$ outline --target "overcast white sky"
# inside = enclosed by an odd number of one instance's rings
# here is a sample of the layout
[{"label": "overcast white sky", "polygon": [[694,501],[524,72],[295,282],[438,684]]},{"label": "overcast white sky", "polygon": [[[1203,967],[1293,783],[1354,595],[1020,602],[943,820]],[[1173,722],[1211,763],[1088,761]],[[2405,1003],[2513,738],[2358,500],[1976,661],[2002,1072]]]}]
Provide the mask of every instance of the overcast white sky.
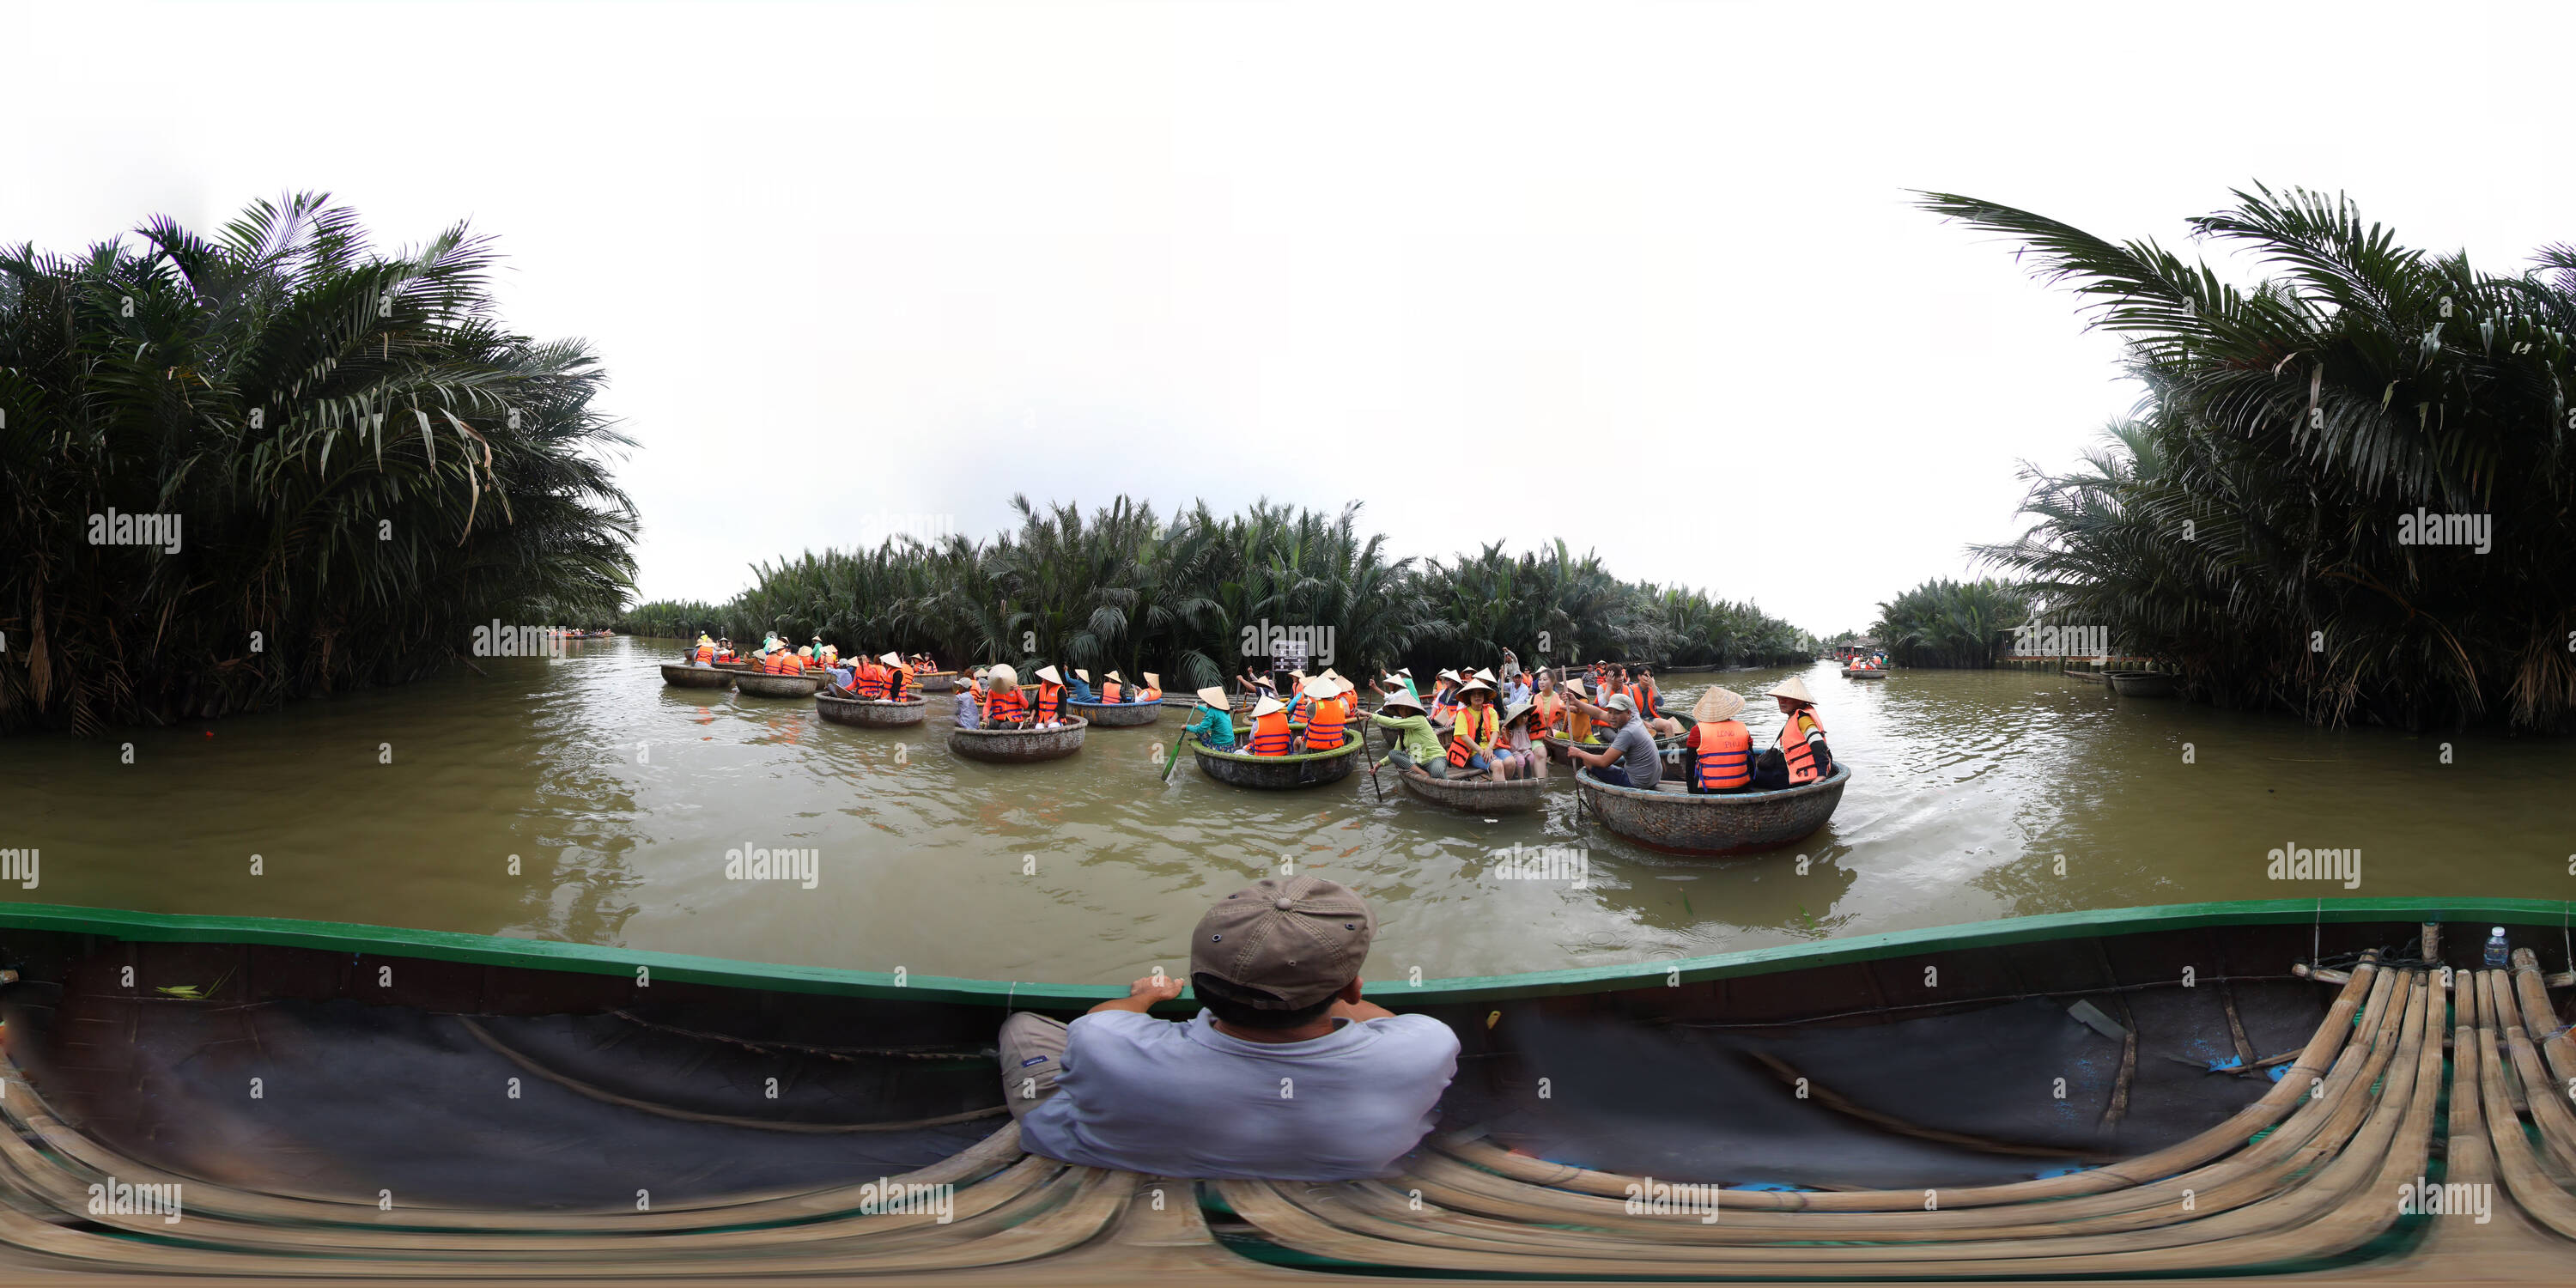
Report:
[{"label": "overcast white sky", "polygon": [[[1496,539],[1597,548],[1616,571],[1745,598],[1819,633],[1866,625],[1878,599],[1969,566],[1964,546],[2017,532],[2017,459],[2063,466],[2131,401],[2110,338],[2082,332],[2070,298],[2029,282],[2002,245],[1909,208],[1909,189],[1958,191],[2035,209],[2108,236],[2164,238],[2250,180],[2347,190],[2409,242],[2513,269],[2539,244],[2576,239],[2557,64],[2569,11],[2504,5],[1886,5],[725,4],[9,6],[11,128],[0,139],[0,239],[70,251],[161,212],[211,227],[253,198],[319,188],[357,207],[385,242],[414,243],[459,217],[502,239],[508,321],[533,335],[587,337],[614,374],[606,404],[640,445],[619,473],[642,511],[642,595],[722,599],[745,586],[752,561],[855,540],[914,515],[984,536],[1004,526],[1011,492],[1097,505],[1122,488],[1168,509],[1197,496],[1230,510],[1263,495],[1329,510],[1355,498],[1400,553],[1444,555]],[[839,471],[763,450],[821,435],[850,445]]]}]

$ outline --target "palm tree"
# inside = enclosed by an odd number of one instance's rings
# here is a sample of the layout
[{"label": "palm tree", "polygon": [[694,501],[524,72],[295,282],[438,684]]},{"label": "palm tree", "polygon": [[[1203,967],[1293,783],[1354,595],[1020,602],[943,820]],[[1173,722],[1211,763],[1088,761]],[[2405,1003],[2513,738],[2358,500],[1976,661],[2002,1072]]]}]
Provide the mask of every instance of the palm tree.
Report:
[{"label": "palm tree", "polygon": [[[2576,569],[2563,557],[2576,533],[2566,390],[2576,387],[2576,248],[2549,247],[2529,274],[2476,273],[2465,257],[2408,250],[2341,196],[2256,188],[2222,211],[2189,221],[2195,234],[2247,248],[2273,275],[2242,288],[2149,242],[2113,243],[2028,212],[1956,195],[1926,194],[1927,209],[2023,240],[2037,275],[2085,297],[2098,325],[2127,336],[2129,369],[2145,388],[2139,410],[2081,470],[2061,476],[2030,469],[2032,528],[2020,539],[1982,552],[2025,578],[2059,615],[2097,621],[2134,646],[2180,664],[2188,690],[2229,705],[2282,705],[2324,724],[2359,718],[2413,727],[2494,719],[2516,728],[2565,729],[2576,721]],[[2488,532],[2484,550],[2415,540],[2418,519],[2439,516]]]},{"label": "palm tree", "polygon": [[[632,571],[633,508],[611,480],[600,451],[628,445],[589,404],[604,375],[583,345],[517,337],[498,324],[486,284],[495,257],[489,242],[457,225],[415,250],[384,255],[370,248],[355,213],[316,194],[254,205],[210,239],[163,218],[74,259],[22,247],[0,252],[0,471],[9,502],[0,533],[14,555],[0,571],[0,633],[16,644],[0,664],[0,729],[163,722],[261,707],[307,693],[406,680],[449,665],[481,621],[545,624],[536,612],[602,620],[622,601]],[[181,524],[176,549],[89,543],[88,515],[171,515]]]}]

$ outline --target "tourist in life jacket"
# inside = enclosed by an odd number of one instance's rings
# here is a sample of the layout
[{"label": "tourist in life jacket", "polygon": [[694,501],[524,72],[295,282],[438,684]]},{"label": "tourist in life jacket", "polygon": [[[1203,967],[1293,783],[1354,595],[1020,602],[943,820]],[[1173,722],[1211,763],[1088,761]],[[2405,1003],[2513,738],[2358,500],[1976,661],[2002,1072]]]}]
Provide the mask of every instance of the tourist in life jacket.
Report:
[{"label": "tourist in life jacket", "polygon": [[1016,725],[1025,720],[1028,714],[1028,703],[1025,695],[1020,692],[1016,670],[1007,664],[995,664],[988,671],[984,686],[983,721],[985,727]]},{"label": "tourist in life jacket", "polygon": [[1264,696],[1253,707],[1254,723],[1248,753],[1257,756],[1283,756],[1293,753],[1294,736],[1285,707],[1277,698]]},{"label": "tourist in life jacket", "polygon": [[1542,765],[1551,759],[1543,738],[1552,735],[1560,735],[1566,711],[1566,702],[1552,670],[1544,668],[1535,673],[1535,689],[1530,701],[1531,708],[1530,728],[1535,750]]},{"label": "tourist in life jacket", "polygon": [[790,673],[791,664],[794,660],[792,652],[780,647],[767,653],[762,657],[761,668],[764,674],[781,675]]},{"label": "tourist in life jacket", "polygon": [[1159,702],[1165,697],[1158,673],[1143,673],[1144,685],[1137,696],[1139,702]]},{"label": "tourist in life jacket", "polygon": [[1767,787],[1796,786],[1818,781],[1831,774],[1833,767],[1832,755],[1812,698],[1799,678],[1791,676],[1770,690],[1784,716],[1784,725],[1773,746],[1782,759],[1776,782],[1761,781],[1773,776],[1757,771],[1757,783]]},{"label": "tourist in life jacket", "polygon": [[1469,680],[1460,691],[1460,706],[1450,731],[1446,758],[1451,778],[1471,778],[1490,775],[1495,767],[1491,754],[1501,731],[1498,713],[1492,703],[1493,690],[1487,682],[1480,678]]},{"label": "tourist in life jacket", "polygon": [[856,659],[850,669],[852,677],[849,686],[854,697],[868,701],[881,701],[885,699],[886,678],[882,664],[875,659],[862,655]]},{"label": "tourist in life jacket", "polygon": [[1568,678],[1560,684],[1559,689],[1564,705],[1563,729],[1558,735],[1570,743],[1587,743],[1593,741],[1592,714],[1600,709],[1589,703],[1590,694],[1581,678]]},{"label": "tourist in life jacket", "polygon": [[917,695],[914,677],[910,669],[896,653],[890,651],[877,659],[886,669],[887,699],[893,701],[906,701]]},{"label": "tourist in life jacket", "polygon": [[1502,729],[1492,756],[1501,777],[1505,779],[1542,778],[1546,777],[1546,760],[1543,745],[1532,736],[1534,705],[1525,701],[1508,705],[1501,714]]},{"label": "tourist in life jacket", "polygon": [[1750,731],[1736,718],[1747,707],[1746,699],[1730,690],[1713,684],[1695,703],[1691,713],[1695,723],[1684,742],[1684,780],[1689,794],[1715,794],[1751,790],[1754,786],[1754,759]]},{"label": "tourist in life jacket", "polygon": [[1436,675],[1434,690],[1426,704],[1426,713],[1436,724],[1453,722],[1461,703],[1455,691],[1463,682],[1455,670],[1443,670]]},{"label": "tourist in life jacket", "polygon": [[692,653],[692,661],[698,666],[712,666],[716,659],[716,650],[714,642],[710,637],[702,632],[698,637]]},{"label": "tourist in life jacket", "polygon": [[1195,709],[1193,721],[1182,730],[1184,738],[1195,738],[1199,744],[1213,750],[1226,751],[1234,748],[1234,727],[1230,703],[1224,690],[1216,685],[1195,691],[1201,705]]},{"label": "tourist in life jacket", "polygon": [[1340,701],[1341,685],[1336,679],[1319,675],[1306,685],[1308,719],[1302,741],[1302,750],[1310,753],[1340,750],[1347,741],[1348,708]]},{"label": "tourist in life jacket", "polygon": [[1430,778],[1446,778],[1447,770],[1439,735],[1424,713],[1421,701],[1408,691],[1387,693],[1379,711],[1368,717],[1375,726],[1389,731],[1390,753],[1379,762],[1380,766],[1393,765],[1399,772],[1418,767]]},{"label": "tourist in life jacket", "polygon": [[1064,704],[1068,695],[1061,674],[1055,666],[1049,665],[1038,669],[1034,674],[1040,682],[1032,714],[1035,728],[1056,728],[1061,726],[1065,718]]},{"label": "tourist in life jacket", "polygon": [[1314,697],[1307,687],[1309,680],[1302,670],[1289,672],[1290,686],[1282,692],[1278,700],[1287,706],[1287,719],[1294,724],[1305,724],[1311,720]]},{"label": "tourist in life jacket", "polygon": [[1660,692],[1649,667],[1639,666],[1636,670],[1637,680],[1632,692],[1632,698],[1646,719],[1650,731],[1659,737],[1682,735],[1688,727],[1688,723],[1676,717],[1662,714],[1660,708]]}]

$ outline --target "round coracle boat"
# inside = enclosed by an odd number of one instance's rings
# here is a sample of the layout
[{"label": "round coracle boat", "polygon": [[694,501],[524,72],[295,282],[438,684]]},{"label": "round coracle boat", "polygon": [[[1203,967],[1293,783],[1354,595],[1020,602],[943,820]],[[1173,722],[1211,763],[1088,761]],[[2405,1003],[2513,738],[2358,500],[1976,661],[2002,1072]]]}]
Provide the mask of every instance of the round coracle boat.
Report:
[{"label": "round coracle boat", "polygon": [[927,702],[919,698],[900,701],[863,699],[819,692],[815,695],[818,714],[827,721],[851,726],[877,728],[908,726],[923,723],[927,714]]},{"label": "round coracle boat", "polygon": [[[1343,747],[1332,751],[1280,756],[1256,756],[1242,751],[1214,751],[1190,737],[1183,740],[1194,754],[1200,771],[1211,779],[1234,786],[1262,790],[1291,790],[1325,785],[1345,779],[1359,762],[1363,748],[1360,737],[1346,737]],[[1245,746],[1251,730],[1237,725],[1237,747]]]},{"label": "round coracle boat", "polygon": [[675,687],[720,689],[733,685],[737,674],[730,669],[690,664],[662,663],[660,668],[664,682]]},{"label": "round coracle boat", "polygon": [[1815,783],[1771,791],[1702,795],[1687,794],[1682,783],[1668,779],[1653,790],[1609,786],[1595,778],[1588,768],[1578,770],[1575,780],[1581,804],[1612,833],[1652,849],[1681,854],[1722,855],[1755,852],[1791,843],[1812,834],[1830,819],[1850,778],[1849,766],[1837,764],[1829,776]]},{"label": "round coracle boat", "polygon": [[781,674],[746,671],[734,674],[736,689],[741,694],[772,698],[801,698],[814,696],[828,678],[819,672]]},{"label": "round coracle boat", "polygon": [[936,671],[932,672],[915,672],[914,679],[921,691],[925,693],[945,693],[952,692],[957,688],[958,673],[953,671]]},{"label": "round coracle boat", "polygon": [[2147,671],[2115,671],[2106,673],[2109,686],[2120,696],[2146,698],[2170,698],[2175,696],[2174,676],[2168,673]]},{"label": "round coracle boat", "polygon": [[948,735],[949,750],[964,758],[993,763],[1028,763],[1065,758],[1080,750],[1089,722],[1076,716],[1055,729],[1035,729],[1007,726],[973,729],[952,728]]},{"label": "round coracle boat", "polygon": [[1546,785],[1546,780],[1535,778],[1500,780],[1474,780],[1433,778],[1418,766],[1407,769],[1397,777],[1405,789],[1428,801],[1466,812],[1492,814],[1530,811],[1538,807]]},{"label": "round coracle boat", "polygon": [[1885,678],[1888,672],[1883,668],[1862,668],[1846,667],[1842,669],[1843,677],[1857,679]]},{"label": "round coracle boat", "polygon": [[1155,723],[1160,717],[1163,701],[1126,703],[1084,703],[1067,700],[1065,709],[1099,727],[1112,728],[1134,727]]}]

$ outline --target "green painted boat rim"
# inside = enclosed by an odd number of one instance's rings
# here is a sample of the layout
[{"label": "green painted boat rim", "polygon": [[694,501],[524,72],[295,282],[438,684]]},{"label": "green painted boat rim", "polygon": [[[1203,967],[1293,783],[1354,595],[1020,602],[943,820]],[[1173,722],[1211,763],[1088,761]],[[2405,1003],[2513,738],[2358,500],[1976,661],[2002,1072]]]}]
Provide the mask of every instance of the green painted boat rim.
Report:
[{"label": "green painted boat rim", "polygon": [[[626,977],[727,987],[1006,1007],[1078,1008],[1127,994],[1121,987],[943,977],[756,962],[518,937],[276,918],[176,914],[0,901],[0,947],[9,929],[88,934],[141,942],[253,944]],[[1398,1007],[1595,993],[2086,936],[2282,923],[2424,922],[2542,926],[2558,920],[2564,934],[2576,934],[2576,901],[2399,896],[2212,902],[2039,915],[1810,941],[1697,957],[1491,976],[1430,979],[1417,986],[1373,980],[1369,995]],[[1195,1002],[1161,1008],[1172,1013],[1195,1012]]]}]

